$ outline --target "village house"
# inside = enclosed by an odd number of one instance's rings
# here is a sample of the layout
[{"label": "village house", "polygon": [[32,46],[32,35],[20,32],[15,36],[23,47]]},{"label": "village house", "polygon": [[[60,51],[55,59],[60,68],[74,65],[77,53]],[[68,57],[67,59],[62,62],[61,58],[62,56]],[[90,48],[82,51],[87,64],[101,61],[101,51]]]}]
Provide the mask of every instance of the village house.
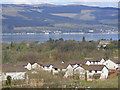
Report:
[{"label": "village house", "polygon": [[98,77],[98,79],[104,79],[108,77],[108,67],[105,66],[107,61],[106,62],[103,58],[98,60],[94,59],[91,58],[91,59],[80,60],[76,61],[77,60],[72,60],[66,63],[62,61],[63,62],[49,62],[40,64],[36,63],[32,64],[32,66],[29,62],[28,65],[25,67],[29,70],[33,68],[40,68],[41,66],[43,67],[42,70],[47,71],[49,71],[53,73],[53,75],[60,74],[60,72],[64,73],[64,77],[67,78],[71,78],[77,75],[78,75],[80,79],[84,79],[91,80],[96,79],[93,77]]},{"label": "village house", "polygon": [[3,64],[2,68],[3,66],[2,71],[2,81],[3,83],[6,79],[7,81],[7,77],[10,76],[12,80],[21,80],[25,81],[26,75],[27,70],[24,68],[22,64],[18,64],[12,65],[14,64],[6,63],[8,64]]},{"label": "village house", "polygon": [[94,59],[90,59],[86,60],[86,65],[103,65],[103,64],[105,61],[103,58],[101,59],[96,59],[98,60]]},{"label": "village house", "polygon": [[75,60],[72,60],[67,63],[69,63],[66,69],[66,71],[64,77],[68,78],[72,78],[75,74],[79,73],[80,74],[79,70],[80,72],[79,67],[81,65],[85,65],[86,61],[87,60],[77,60],[79,61]]},{"label": "village house", "polygon": [[98,51],[100,47],[105,47],[112,42],[109,40],[100,40],[98,46]]},{"label": "village house", "polygon": [[41,64],[38,64],[42,67],[40,67],[42,70],[51,72],[53,68],[53,63],[51,62],[43,62],[45,63],[40,62],[42,63],[38,62]]},{"label": "village house", "polygon": [[53,75],[55,75],[59,73],[60,69],[56,68],[53,68],[52,73],[53,71]]},{"label": "village house", "polygon": [[85,80],[86,78],[85,73],[85,69],[83,67],[79,66],[77,66],[74,70],[74,76],[78,76],[80,79]]},{"label": "village house", "polygon": [[67,78],[72,78],[73,76],[73,68],[71,64],[69,64],[66,69],[66,71],[64,77]]},{"label": "village house", "polygon": [[54,66],[53,69],[53,75],[58,74],[61,72],[64,73],[66,72],[66,69],[68,64],[67,63],[63,63],[63,61],[61,62],[55,62],[53,66]]},{"label": "village house", "polygon": [[33,63],[32,65],[32,69],[40,69],[38,68],[42,67],[42,65],[37,63]]},{"label": "village house", "polygon": [[[32,76],[28,76],[28,73],[31,72],[31,74],[36,75],[37,75],[39,71],[40,70],[44,71],[48,71],[52,73],[54,75],[59,75],[66,78],[74,78],[79,77],[79,79],[90,81],[102,79],[105,79],[109,77],[110,76],[108,76],[111,69],[117,70],[120,63],[118,60],[118,58],[115,58],[109,59],[105,61],[103,58],[98,60],[94,59],[90,58],[92,59],[78,60],[72,60],[68,62],[67,63],[62,61],[54,62],[45,62],[40,64],[38,63],[28,63],[24,62],[13,65],[14,64],[7,63],[3,65],[3,72],[0,78],[1,78],[2,82],[3,81],[7,80],[8,75],[9,76],[13,79],[11,80],[22,80],[26,82],[28,85],[29,79],[30,81],[30,83],[29,83],[31,86],[35,86],[39,84],[39,86],[43,86],[43,83],[38,83],[40,81],[44,81],[41,79],[38,80],[35,78],[28,79]],[[33,81],[34,82],[37,84],[33,85]],[[37,69],[38,71],[36,71]]]},{"label": "village house", "polygon": [[[102,64],[106,61],[103,59],[99,60],[95,60],[91,59],[89,60],[90,62],[87,66],[86,62],[87,64],[87,60],[82,60],[84,61],[81,60],[76,62],[76,61],[71,62],[75,64],[71,64],[69,63],[66,69],[66,71],[64,77],[69,78],[71,78],[75,76],[79,76],[80,79],[84,79],[91,80],[89,79],[93,80],[95,78],[93,77],[99,76],[98,80],[99,79],[106,79],[108,76],[108,70],[106,66]],[[79,62],[79,64],[76,63]]]},{"label": "village house", "polygon": [[43,70],[48,71],[50,71],[51,72],[53,68],[53,65],[51,64],[47,66],[43,66]]},{"label": "village house", "polygon": [[26,68],[27,70],[38,69],[43,69],[43,65],[35,62],[36,63],[29,63],[23,67]]},{"label": "village house", "polygon": [[23,67],[27,69],[27,70],[31,70],[32,69],[32,65],[29,63],[25,66]]},{"label": "village house", "polygon": [[108,70],[106,66],[102,65],[88,65],[90,66],[85,65],[83,66],[82,66],[86,71],[85,70],[86,74],[86,77],[88,81],[90,81],[98,79],[106,79],[108,76],[109,71]]},{"label": "village house", "polygon": [[110,71],[110,69],[115,70],[117,70],[120,64],[120,60],[117,58],[111,58],[113,59],[109,59],[104,62],[104,64]]}]

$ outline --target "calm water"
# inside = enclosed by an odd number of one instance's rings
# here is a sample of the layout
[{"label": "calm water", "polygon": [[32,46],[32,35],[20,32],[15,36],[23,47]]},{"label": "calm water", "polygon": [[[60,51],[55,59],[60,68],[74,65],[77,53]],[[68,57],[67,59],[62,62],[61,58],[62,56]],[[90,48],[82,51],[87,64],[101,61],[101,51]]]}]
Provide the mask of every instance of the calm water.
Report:
[{"label": "calm water", "polygon": [[83,36],[85,36],[86,40],[88,41],[92,40],[96,41],[100,39],[108,39],[112,38],[114,40],[118,40],[118,34],[63,34],[58,35],[56,34],[57,35],[53,34],[46,35],[42,34],[40,35],[3,35],[2,38],[2,42],[6,42],[10,43],[12,41],[18,42],[25,41],[29,41],[27,42],[32,41],[39,41],[41,44],[41,42],[45,42],[46,41],[50,39],[48,38],[56,39],[63,38],[65,40],[72,40],[81,41]]}]

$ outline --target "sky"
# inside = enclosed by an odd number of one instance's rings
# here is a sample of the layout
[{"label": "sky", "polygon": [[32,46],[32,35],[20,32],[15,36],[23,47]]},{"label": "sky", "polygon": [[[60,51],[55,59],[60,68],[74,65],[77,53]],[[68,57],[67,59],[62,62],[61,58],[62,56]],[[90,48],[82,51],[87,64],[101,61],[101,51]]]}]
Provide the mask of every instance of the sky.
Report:
[{"label": "sky", "polygon": [[46,3],[50,4],[63,5],[75,4],[79,4],[91,6],[95,6],[106,7],[118,7],[118,3],[120,0],[0,0],[0,3],[3,4],[42,4]]}]

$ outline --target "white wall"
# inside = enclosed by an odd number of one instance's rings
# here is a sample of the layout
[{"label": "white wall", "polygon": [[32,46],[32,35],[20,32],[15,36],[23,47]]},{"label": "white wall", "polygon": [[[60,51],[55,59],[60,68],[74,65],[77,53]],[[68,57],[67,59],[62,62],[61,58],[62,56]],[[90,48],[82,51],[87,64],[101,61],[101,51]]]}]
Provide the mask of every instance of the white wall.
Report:
[{"label": "white wall", "polygon": [[114,69],[118,68],[118,65],[112,61],[110,60],[108,60],[103,64],[106,65],[107,68],[110,69]]},{"label": "white wall", "polygon": [[47,71],[51,71],[53,69],[53,65],[48,66],[50,67],[45,66],[43,69],[43,70]]},{"label": "white wall", "polygon": [[32,69],[35,69],[40,68],[40,65],[36,63],[35,62],[32,66]]},{"label": "white wall", "polygon": [[62,72],[65,72],[66,70],[67,69],[62,69]]},{"label": "white wall", "polygon": [[100,64],[101,65],[106,61],[102,58],[100,62],[93,62],[87,61],[86,64],[89,65],[94,65],[92,64],[96,65]]},{"label": "white wall", "polygon": [[85,70],[81,67],[80,66],[78,67],[74,70],[74,74],[85,74]]},{"label": "white wall", "polygon": [[[108,72],[109,72],[107,68],[105,66],[101,71],[97,71],[98,74],[101,74],[100,79],[103,79],[108,77]],[[90,75],[93,76],[96,72],[94,70],[91,72],[90,73],[87,69],[87,77],[88,79]]]},{"label": "white wall", "polygon": [[68,71],[66,71],[64,76],[66,77],[69,76],[73,76],[73,69],[71,65],[69,64],[66,70]]},{"label": "white wall", "polygon": [[90,78],[90,76],[93,76],[94,72],[89,72],[87,69],[86,73],[87,71],[87,78]]},{"label": "white wall", "polygon": [[88,65],[92,64],[88,61],[85,63]]},{"label": "white wall", "polygon": [[57,70],[53,69],[53,75],[60,73],[59,72],[59,70]]},{"label": "white wall", "polygon": [[74,66],[73,64],[73,69],[79,66],[77,65],[79,64],[75,64]]},{"label": "white wall", "polygon": [[2,80],[7,80],[7,77],[10,76],[11,76],[12,80],[16,80],[25,79],[25,73],[27,72],[9,72],[5,74],[5,78]]},{"label": "white wall", "polygon": [[32,68],[32,66],[29,62],[26,67],[25,65],[25,67],[26,69],[31,70]]},{"label": "white wall", "polygon": [[102,64],[106,61],[102,58],[100,62],[98,63],[101,64]]},{"label": "white wall", "polygon": [[102,70],[102,72],[100,78],[100,79],[104,79],[108,77],[109,70],[108,72],[108,70],[105,66]]}]

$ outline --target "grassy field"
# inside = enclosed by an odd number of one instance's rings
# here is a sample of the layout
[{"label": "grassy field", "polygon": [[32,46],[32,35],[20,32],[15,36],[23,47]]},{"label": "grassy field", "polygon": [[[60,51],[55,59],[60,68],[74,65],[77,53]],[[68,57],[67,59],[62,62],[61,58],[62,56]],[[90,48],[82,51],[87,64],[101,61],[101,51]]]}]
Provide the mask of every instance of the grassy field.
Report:
[{"label": "grassy field", "polygon": [[73,80],[72,83],[76,85],[73,86],[77,86],[79,88],[85,88],[89,87],[94,88],[118,88],[118,77],[117,76],[109,79],[98,81],[92,81],[78,80]]},{"label": "grassy field", "polygon": [[92,88],[118,88],[118,77],[117,76],[106,80],[100,81],[92,82],[88,81],[90,82],[86,82],[86,85],[91,87]]}]

